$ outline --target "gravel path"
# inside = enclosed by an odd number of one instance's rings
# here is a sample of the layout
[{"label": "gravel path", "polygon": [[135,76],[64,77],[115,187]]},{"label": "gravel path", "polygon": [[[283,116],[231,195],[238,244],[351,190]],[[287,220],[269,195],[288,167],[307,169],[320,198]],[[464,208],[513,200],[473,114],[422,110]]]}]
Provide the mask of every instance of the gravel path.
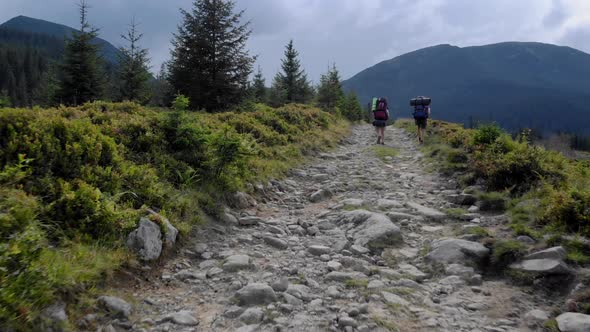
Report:
[{"label": "gravel path", "polygon": [[470,200],[470,196],[461,196],[455,181],[427,171],[423,159],[412,137],[399,128],[387,128],[385,149],[394,148],[399,152],[396,156],[379,158],[375,152],[375,134],[371,127],[364,125],[354,127],[350,137],[336,151],[318,156],[301,169],[293,170],[286,179],[255,188],[257,202],[242,196],[243,210],[226,210],[225,222],[210,222],[194,235],[179,255],[167,262],[157,274],[122,289],[136,298],[132,327],[134,331],[491,331],[530,331],[525,314],[533,309],[546,309],[540,296],[514,286],[502,279],[481,276],[476,264],[485,260],[489,252],[476,241],[475,235],[465,235],[465,230],[477,224],[492,227],[505,221],[503,215],[481,215],[472,208],[463,221],[451,218],[441,211],[458,206],[448,201]]}]

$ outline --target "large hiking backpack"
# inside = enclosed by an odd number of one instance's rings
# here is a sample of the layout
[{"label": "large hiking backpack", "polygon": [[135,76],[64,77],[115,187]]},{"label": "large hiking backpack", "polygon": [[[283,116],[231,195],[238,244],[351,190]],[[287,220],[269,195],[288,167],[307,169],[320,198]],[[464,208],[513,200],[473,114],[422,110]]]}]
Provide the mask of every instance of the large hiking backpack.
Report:
[{"label": "large hiking backpack", "polygon": [[417,105],[414,107],[414,111],[413,115],[415,119],[427,119],[429,115],[428,108],[428,106],[421,105]]},{"label": "large hiking backpack", "polygon": [[377,120],[388,120],[387,107],[387,100],[384,98],[379,98],[374,104],[375,106],[373,111],[374,119]]}]

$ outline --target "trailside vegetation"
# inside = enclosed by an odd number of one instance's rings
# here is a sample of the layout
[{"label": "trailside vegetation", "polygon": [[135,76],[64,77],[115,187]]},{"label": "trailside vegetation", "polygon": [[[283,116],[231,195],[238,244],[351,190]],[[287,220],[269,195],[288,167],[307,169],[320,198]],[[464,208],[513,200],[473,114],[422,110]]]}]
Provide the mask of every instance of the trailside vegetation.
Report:
[{"label": "trailside vegetation", "polygon": [[[515,137],[503,131],[496,124],[483,125],[476,129],[464,129],[461,125],[434,120],[429,123],[428,134],[423,151],[429,156],[437,160],[441,170],[460,174],[464,185],[483,184],[488,191],[495,192],[497,196],[508,196],[511,200],[508,205],[512,228],[520,234],[538,238],[539,232],[559,235],[564,234],[578,234],[586,237],[590,236],[590,165],[589,161],[568,159],[560,153],[531,144],[526,131]],[[400,120],[397,125],[415,132],[415,127],[410,120]]]},{"label": "trailside vegetation", "polygon": [[0,109],[0,326],[29,331],[36,321],[40,310],[63,296],[71,300],[80,298],[80,293],[102,280],[123,264],[133,263],[124,247],[124,240],[147,208],[152,209],[169,218],[182,233],[186,234],[195,223],[199,222],[202,211],[214,216],[225,194],[244,188],[245,184],[279,176],[309,153],[333,146],[348,132],[345,121],[311,106],[291,105],[276,109],[256,103],[252,112],[208,114],[182,111],[188,102],[186,97],[178,95],[178,111],[148,109],[132,102],[116,103],[96,102],[77,107],[63,107],[47,109]]}]

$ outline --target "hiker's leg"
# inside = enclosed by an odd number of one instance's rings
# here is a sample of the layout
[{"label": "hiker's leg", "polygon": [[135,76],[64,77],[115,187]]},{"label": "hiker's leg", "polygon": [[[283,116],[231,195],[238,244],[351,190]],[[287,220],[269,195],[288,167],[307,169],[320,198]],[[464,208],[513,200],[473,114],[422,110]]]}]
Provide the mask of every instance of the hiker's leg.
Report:
[{"label": "hiker's leg", "polygon": [[376,134],[377,134],[378,138],[377,144],[379,144],[380,140],[380,131],[378,126],[374,126]]},{"label": "hiker's leg", "polygon": [[385,130],[385,126],[380,128],[381,136],[381,143],[384,143],[384,136]]}]

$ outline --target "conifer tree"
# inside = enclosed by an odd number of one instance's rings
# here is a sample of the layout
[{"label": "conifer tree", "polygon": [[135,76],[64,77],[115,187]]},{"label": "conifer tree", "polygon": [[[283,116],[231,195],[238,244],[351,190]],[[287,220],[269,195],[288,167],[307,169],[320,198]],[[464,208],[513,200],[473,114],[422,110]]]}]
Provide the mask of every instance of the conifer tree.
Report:
[{"label": "conifer tree", "polygon": [[274,88],[277,91],[283,90],[285,94],[285,103],[308,103],[313,97],[314,92],[300,63],[299,54],[295,49],[293,44],[293,40],[290,40],[286,47],[282,61],[281,72],[277,74],[273,83]]},{"label": "conifer tree", "polygon": [[240,103],[247,95],[247,88],[248,80],[256,57],[250,56],[246,47],[246,43],[251,33],[248,22],[242,24],[243,11],[234,12],[235,2],[231,0],[195,0],[191,12],[181,10],[183,21],[174,37],[169,68],[169,81],[174,90],[189,97],[192,109],[198,109],[203,108],[210,112],[219,111]]},{"label": "conifer tree", "polygon": [[262,72],[259,66],[258,70],[254,77],[252,85],[253,95],[254,98],[256,102],[263,103],[267,103],[267,89],[265,85],[265,80],[262,73]]},{"label": "conifer tree", "polygon": [[120,99],[123,100],[135,101],[143,104],[149,100],[150,96],[149,85],[148,85],[150,77],[149,70],[149,65],[148,50],[140,47],[139,42],[144,35],[138,32],[135,19],[133,19],[126,34],[120,36],[128,43],[127,47],[120,47],[121,54],[119,66],[120,92]]},{"label": "conifer tree", "polygon": [[102,60],[99,55],[99,47],[92,42],[98,35],[98,30],[90,25],[87,18],[89,8],[85,0],[81,0],[79,4],[80,21],[81,27],[79,32],[74,32],[71,38],[66,41],[66,46],[62,62],[60,66],[58,101],[68,105],[78,105],[101,98],[104,92],[105,78],[102,66]]},{"label": "conifer tree", "polygon": [[335,64],[333,65],[326,74],[322,74],[320,79],[320,83],[318,87],[317,102],[318,106],[323,110],[329,112],[334,113],[339,102],[344,96],[344,94],[342,89],[340,76]]},{"label": "conifer tree", "polygon": [[359,121],[363,119],[363,109],[360,103],[356,94],[352,91],[349,91],[343,99],[342,106],[342,112],[345,117],[351,121]]}]

